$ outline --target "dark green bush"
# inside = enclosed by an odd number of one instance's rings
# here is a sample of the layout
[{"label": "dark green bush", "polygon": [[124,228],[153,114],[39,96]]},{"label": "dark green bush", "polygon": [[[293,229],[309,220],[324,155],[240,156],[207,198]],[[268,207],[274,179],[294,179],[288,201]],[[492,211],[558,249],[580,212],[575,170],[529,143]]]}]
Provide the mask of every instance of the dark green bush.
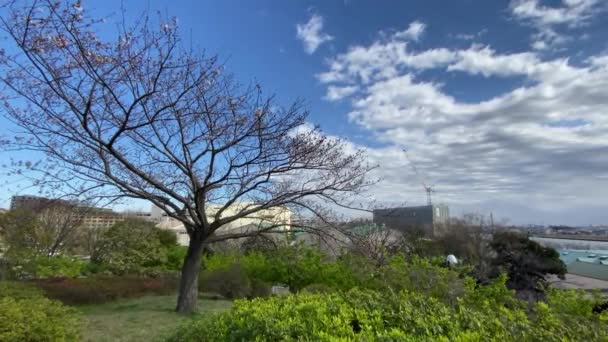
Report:
[{"label": "dark green bush", "polygon": [[204,292],[209,292],[221,295],[225,298],[230,299],[250,297],[252,293],[251,281],[239,263],[236,263],[225,269],[222,268],[203,272],[199,278],[199,291]]},{"label": "dark green bush", "polygon": [[31,341],[76,341],[80,340],[81,321],[78,312],[71,308],[67,307],[56,301],[45,298],[37,290],[19,283],[0,283],[0,341],[12,342]]},{"label": "dark green bush", "polygon": [[255,278],[251,279],[251,291],[249,297],[250,298],[266,297],[271,295],[271,290],[272,286],[269,284],[259,279]]}]

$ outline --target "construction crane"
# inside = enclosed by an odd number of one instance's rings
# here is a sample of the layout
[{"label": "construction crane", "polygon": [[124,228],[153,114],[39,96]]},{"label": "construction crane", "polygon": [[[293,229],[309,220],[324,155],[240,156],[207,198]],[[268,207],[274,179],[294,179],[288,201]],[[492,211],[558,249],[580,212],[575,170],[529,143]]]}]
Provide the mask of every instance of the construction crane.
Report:
[{"label": "construction crane", "polygon": [[422,185],[427,197],[427,203],[429,206],[432,205],[432,193],[436,192],[435,188],[434,190],[435,185],[427,185],[427,183],[424,179],[420,174],[416,166],[409,157],[408,152],[407,154],[407,149],[403,149],[403,151],[407,160],[421,185]]}]

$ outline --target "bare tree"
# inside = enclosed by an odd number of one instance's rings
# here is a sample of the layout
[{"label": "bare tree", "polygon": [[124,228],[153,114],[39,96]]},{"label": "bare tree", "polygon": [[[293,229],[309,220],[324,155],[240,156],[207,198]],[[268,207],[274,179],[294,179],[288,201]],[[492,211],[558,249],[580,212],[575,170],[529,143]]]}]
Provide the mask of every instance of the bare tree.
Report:
[{"label": "bare tree", "polygon": [[[235,83],[214,58],[206,58],[182,47],[175,19],[153,25],[145,14],[133,24],[119,24],[116,39],[102,40],[96,30],[105,24],[90,17],[79,1],[65,3],[49,0],[11,1],[0,25],[14,46],[3,52],[0,58],[5,116],[24,131],[6,147],[42,152],[47,158],[45,162],[28,164],[29,171],[41,171],[40,184],[100,198],[135,198],[150,201],[171,217],[183,223],[190,237],[190,242],[183,266],[177,309],[180,313],[194,311],[197,300],[197,284],[202,250],[207,242],[242,237],[251,232],[214,235],[222,226],[267,209],[283,206],[305,210],[314,216],[323,203],[342,204],[368,183],[365,176],[371,168],[363,161],[363,152],[346,146],[344,141],[327,137],[317,128],[306,128],[307,111],[300,101],[283,109],[270,97],[263,97],[260,86],[242,87]],[[210,210],[210,203],[221,204],[220,210]],[[272,231],[275,227],[269,224],[263,230]]]},{"label": "bare tree", "polygon": [[80,234],[85,213],[85,209],[76,208],[67,206],[55,206],[43,210],[37,215],[39,224],[40,237],[44,237],[47,247],[46,255],[53,256],[73,248]]},{"label": "bare tree", "polygon": [[352,251],[364,256],[373,261],[377,267],[385,265],[390,256],[398,251],[401,246],[403,237],[402,233],[384,226],[377,225],[370,221],[355,221],[351,223],[352,228],[347,230],[349,238],[352,242]]},{"label": "bare tree", "polygon": [[0,231],[7,241],[9,250],[26,250],[32,252],[37,255],[51,257],[64,253],[72,249],[75,245],[80,232],[84,215],[82,211],[77,208],[63,204],[56,204],[39,208],[35,211],[27,210],[17,210],[6,213],[0,220]]}]

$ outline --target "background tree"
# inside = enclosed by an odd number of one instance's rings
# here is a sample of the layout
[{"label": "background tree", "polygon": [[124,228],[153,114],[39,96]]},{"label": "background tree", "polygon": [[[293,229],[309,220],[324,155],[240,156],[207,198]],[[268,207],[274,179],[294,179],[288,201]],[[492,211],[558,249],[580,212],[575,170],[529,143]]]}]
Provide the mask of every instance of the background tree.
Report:
[{"label": "background tree", "polygon": [[495,254],[492,263],[495,276],[502,272],[507,273],[508,277],[507,286],[511,289],[518,291],[522,297],[531,297],[536,298],[543,293],[547,285],[546,276],[551,275],[556,275],[562,279],[567,271],[566,265],[561,260],[557,251],[553,248],[545,247],[530,239],[523,234],[506,231],[494,232],[490,245]]},{"label": "background tree", "polygon": [[375,266],[379,267],[384,265],[390,257],[398,252],[401,248],[403,237],[403,233],[383,226],[377,225],[370,221],[356,221],[351,223],[351,229],[347,229],[348,236],[352,242],[351,251],[368,259],[374,262]]},{"label": "background tree", "polygon": [[[320,206],[327,203],[343,205],[367,184],[365,176],[371,168],[363,161],[363,154],[338,139],[329,138],[307,124],[307,112],[300,101],[283,108],[271,97],[263,97],[260,86],[242,87],[235,83],[214,58],[208,58],[183,48],[174,19],[152,24],[146,15],[133,21],[134,25],[121,24],[113,39],[102,40],[98,32],[105,23],[90,16],[80,1],[10,1],[0,23],[10,45],[0,55],[2,94],[5,115],[25,133],[5,144],[7,148],[38,151],[46,156],[45,161],[23,164],[32,172],[39,172],[38,181],[48,188],[99,198],[133,198],[147,200],[160,208],[170,217],[183,223],[191,239],[183,265],[177,308],[179,312],[191,312],[196,308],[198,279],[202,251],[206,243],[248,236],[251,232],[213,235],[220,228],[237,220],[271,208],[284,207],[318,216]],[[269,222],[263,229],[270,233],[283,223]],[[221,204],[220,208],[211,211],[209,203]]]},{"label": "background tree", "polygon": [[114,225],[103,234],[97,254],[91,256],[92,262],[99,265],[104,269],[118,275],[131,274],[138,274],[159,271],[164,267],[168,260],[170,250],[177,245],[175,234],[155,227],[154,223],[138,219],[128,219]]},{"label": "background tree", "polygon": [[80,259],[70,256],[76,249],[82,221],[80,210],[64,205],[53,205],[34,211],[22,209],[10,211],[0,215],[0,240],[4,240],[5,250],[3,254],[5,269],[5,277],[22,278],[43,278],[57,276],[69,276],[74,277],[80,275],[84,268],[85,263]]},{"label": "background tree", "polygon": [[35,215],[30,211],[18,210],[20,211],[10,211],[0,214],[0,236],[2,239],[5,251],[4,252],[5,255],[15,254],[16,251],[21,250],[31,250],[38,251],[36,239],[34,234],[38,221]]},{"label": "background tree", "polygon": [[472,276],[482,282],[488,281],[492,268],[491,262],[494,255],[492,250],[489,245],[491,238],[491,232],[485,230],[484,219],[481,215],[467,214],[461,219],[454,218],[450,220],[446,227],[445,232],[437,238],[437,247],[443,257],[452,254],[456,256],[459,262],[474,267]]},{"label": "background tree", "polygon": [[83,216],[82,211],[72,206],[62,205],[53,205],[41,209],[36,212],[28,210],[16,210],[10,211],[0,216],[0,233],[3,237],[9,253],[19,251],[27,251],[38,256],[52,257],[69,252],[75,247],[82,224]]}]

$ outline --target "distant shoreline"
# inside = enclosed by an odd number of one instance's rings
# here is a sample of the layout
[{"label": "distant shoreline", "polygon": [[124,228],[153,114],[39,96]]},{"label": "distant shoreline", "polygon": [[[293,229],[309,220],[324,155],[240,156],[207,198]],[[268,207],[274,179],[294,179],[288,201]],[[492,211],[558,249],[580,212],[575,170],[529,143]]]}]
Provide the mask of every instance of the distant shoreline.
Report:
[{"label": "distant shoreline", "polygon": [[608,242],[608,237],[598,237],[600,236],[590,238],[590,237],[571,235],[532,235],[531,238],[544,238],[551,239],[572,240],[579,240],[596,242]]},{"label": "distant shoreline", "polygon": [[608,240],[587,240],[579,238],[567,238],[563,237],[543,236],[530,236],[530,239],[539,243],[546,246],[558,249],[566,249],[589,250],[608,250]]}]

